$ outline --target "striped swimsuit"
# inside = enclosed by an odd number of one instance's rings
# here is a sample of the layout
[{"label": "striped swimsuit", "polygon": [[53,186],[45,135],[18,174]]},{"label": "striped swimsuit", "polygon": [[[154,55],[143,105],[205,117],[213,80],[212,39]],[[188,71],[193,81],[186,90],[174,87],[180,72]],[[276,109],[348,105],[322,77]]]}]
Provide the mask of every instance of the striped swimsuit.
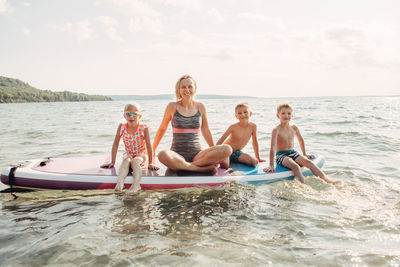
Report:
[{"label": "striped swimsuit", "polygon": [[171,150],[176,152],[185,158],[186,162],[192,162],[194,157],[201,151],[200,136],[201,118],[201,114],[199,110],[197,104],[197,113],[192,116],[188,117],[181,115],[176,108],[171,122],[173,130],[173,138],[172,143]]}]

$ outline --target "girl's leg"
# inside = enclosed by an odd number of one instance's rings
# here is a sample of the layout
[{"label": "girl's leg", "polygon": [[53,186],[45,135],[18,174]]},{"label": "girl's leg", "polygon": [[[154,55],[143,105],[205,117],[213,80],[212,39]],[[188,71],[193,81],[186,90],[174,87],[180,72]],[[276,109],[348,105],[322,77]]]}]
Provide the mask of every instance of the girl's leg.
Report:
[{"label": "girl's leg", "polygon": [[258,162],[258,160],[254,157],[246,153],[242,153],[239,157],[239,159],[238,157],[239,162],[246,164],[246,165],[254,167],[257,166]]},{"label": "girl's leg", "polygon": [[206,166],[221,163],[219,162],[223,161],[232,154],[232,149],[229,145],[223,144],[225,145],[218,145],[211,147],[208,148],[199,152],[194,158],[192,164],[198,166]]},{"label": "girl's leg", "polygon": [[341,182],[337,180],[333,180],[326,176],[326,175],[315,163],[303,156],[299,156],[296,160],[297,163],[310,169],[314,175],[320,178],[326,182],[329,183],[336,184]]},{"label": "girl's leg", "polygon": [[216,167],[211,165],[209,166],[198,166],[186,161],[183,156],[182,156],[175,152],[171,150],[164,150],[159,152],[158,157],[159,161],[169,168],[175,171],[178,170],[196,171],[199,172],[212,172],[214,175],[217,171]]},{"label": "girl's leg", "polygon": [[117,191],[122,191],[124,187],[124,181],[129,172],[129,168],[131,161],[131,157],[129,156],[125,156],[121,165],[118,172],[118,180],[115,189]]},{"label": "girl's leg", "polygon": [[285,157],[283,161],[282,160],[282,165],[287,168],[291,169],[293,171],[295,178],[297,178],[300,182],[305,183],[305,179],[301,172],[300,166],[292,159],[288,157]]},{"label": "girl's leg", "polygon": [[142,177],[142,173],[141,164],[144,162],[146,162],[146,156],[142,155],[137,155],[136,157],[132,159],[131,164],[132,170],[133,182],[131,186],[126,193],[128,194],[135,193],[141,189],[140,186],[141,179]]}]

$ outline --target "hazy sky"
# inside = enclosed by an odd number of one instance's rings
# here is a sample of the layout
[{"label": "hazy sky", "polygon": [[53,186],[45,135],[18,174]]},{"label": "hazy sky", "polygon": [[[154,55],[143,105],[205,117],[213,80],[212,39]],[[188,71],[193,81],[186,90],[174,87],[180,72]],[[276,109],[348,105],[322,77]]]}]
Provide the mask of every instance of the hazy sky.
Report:
[{"label": "hazy sky", "polygon": [[64,90],[95,94],[162,94],[173,93],[175,81],[183,74],[190,74],[196,78],[199,88],[198,93],[261,96],[265,97],[288,96],[363,95],[375,94],[382,95],[400,94],[400,1],[394,0],[192,0],[0,0],[0,75],[20,79],[39,89]]}]

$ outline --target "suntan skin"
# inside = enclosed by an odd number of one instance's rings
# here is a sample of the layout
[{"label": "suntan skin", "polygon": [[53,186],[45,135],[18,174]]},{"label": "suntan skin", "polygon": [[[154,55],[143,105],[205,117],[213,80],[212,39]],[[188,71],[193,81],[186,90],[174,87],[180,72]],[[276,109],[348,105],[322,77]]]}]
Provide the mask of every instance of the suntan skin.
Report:
[{"label": "suntan skin", "polygon": [[277,116],[280,121],[279,125],[273,129],[271,138],[270,155],[270,166],[263,170],[267,172],[275,172],[274,164],[276,151],[281,151],[292,150],[294,147],[294,138],[297,137],[303,155],[299,156],[295,161],[292,159],[287,157],[283,160],[282,165],[292,170],[296,179],[305,184],[305,179],[301,172],[300,166],[304,166],[310,169],[314,175],[328,183],[335,184],[341,183],[341,181],[329,179],[324,172],[309,159],[316,157],[313,155],[306,154],[306,150],[304,140],[297,126],[289,124],[293,116],[293,109],[283,107],[278,111]]},{"label": "suntan skin", "polygon": [[[239,156],[238,161],[247,165],[252,166],[256,166],[260,162],[265,161],[259,158],[259,148],[257,138],[257,125],[249,121],[252,114],[248,107],[238,107],[235,112],[235,116],[240,122],[230,125],[226,131],[218,141],[217,145],[223,144],[223,143],[229,145],[232,149],[232,151],[241,150],[247,145],[251,138],[255,157],[252,156],[246,153],[243,153]],[[229,166],[229,157],[225,160],[225,164]],[[224,142],[227,137],[229,139],[224,143]]]},{"label": "suntan skin", "polygon": [[[195,115],[197,112],[197,106],[200,111],[202,116],[201,127],[201,133],[209,146],[210,147],[199,152],[194,158],[192,162],[187,162],[184,157],[174,151],[168,149],[160,151],[158,154],[159,161],[174,171],[179,170],[183,170],[199,172],[210,172],[214,174],[217,172],[216,164],[221,163],[226,157],[230,155],[232,151],[230,146],[226,145],[214,145],[213,138],[209,128],[207,117],[206,107],[203,103],[194,101],[194,97],[196,93],[196,86],[193,80],[189,78],[181,80],[179,90],[182,99],[176,102],[169,103],[165,111],[163,119],[153,141],[153,150],[155,152],[170,123],[176,110],[182,115],[189,117]],[[222,162],[221,167],[229,167],[223,165]]]},{"label": "suntan skin", "polygon": [[[129,172],[129,167],[132,167],[133,182],[131,186],[126,193],[131,194],[135,193],[140,190],[140,184],[142,176],[142,172],[141,167],[148,165],[149,170],[158,170],[159,168],[153,164],[153,153],[150,136],[148,127],[144,131],[147,153],[147,155],[143,154],[140,154],[133,157],[129,154],[125,156],[123,161],[121,164],[118,174],[119,179],[115,188],[116,191],[122,191],[124,187],[124,181]],[[134,134],[136,131],[140,120],[142,115],[134,116],[132,113],[129,117],[125,112],[133,112],[140,115],[140,111],[137,106],[133,106],[128,108],[124,112],[124,118],[126,119],[128,127],[127,128],[127,132],[130,134]],[[111,157],[111,162],[101,165],[102,168],[111,168],[115,165],[118,148],[121,137],[120,134],[122,124],[119,124],[114,140],[112,148]]]}]

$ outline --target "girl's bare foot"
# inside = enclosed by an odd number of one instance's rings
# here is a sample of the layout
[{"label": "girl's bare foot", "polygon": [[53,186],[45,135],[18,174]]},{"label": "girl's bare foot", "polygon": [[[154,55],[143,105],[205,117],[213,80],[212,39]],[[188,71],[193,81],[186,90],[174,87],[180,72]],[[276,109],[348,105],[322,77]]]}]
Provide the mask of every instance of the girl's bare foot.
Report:
[{"label": "girl's bare foot", "polygon": [[141,189],[140,185],[132,185],[126,192],[126,194],[134,194],[138,192],[140,189],[141,191]]},{"label": "girl's bare foot", "polygon": [[123,192],[124,186],[124,181],[123,179],[119,179],[115,187],[115,191],[121,192],[122,190]]}]

